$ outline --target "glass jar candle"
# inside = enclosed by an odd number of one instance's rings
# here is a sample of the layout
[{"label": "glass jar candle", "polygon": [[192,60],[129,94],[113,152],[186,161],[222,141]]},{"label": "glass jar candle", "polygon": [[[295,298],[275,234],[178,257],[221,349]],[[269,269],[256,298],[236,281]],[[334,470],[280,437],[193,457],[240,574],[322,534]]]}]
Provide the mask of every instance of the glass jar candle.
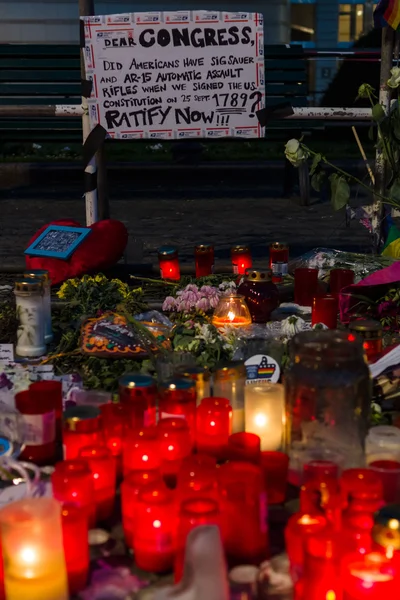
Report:
[{"label": "glass jar candle", "polygon": [[179,263],[178,252],[175,247],[167,246],[163,246],[158,249],[158,258],[159,262],[160,274],[162,279],[176,280],[180,280],[180,267]]},{"label": "glass jar candle", "polygon": [[348,555],[344,558],[342,568],[343,600],[389,600],[397,600],[399,587],[399,574],[398,563],[392,559],[387,558],[385,555],[377,552],[374,552],[364,555],[357,553],[353,555]]},{"label": "glass jar candle", "polygon": [[25,436],[25,446],[19,457],[22,460],[33,462],[40,466],[49,465],[55,462],[56,456],[56,415],[54,398],[48,395],[32,397],[30,389],[15,394],[15,408],[21,413],[24,422]]},{"label": "glass jar candle", "polygon": [[368,463],[369,468],[373,470],[376,475],[380,478],[383,488],[383,498],[387,504],[395,504],[400,503],[400,461],[391,459],[387,460],[383,459],[384,460],[375,460]]},{"label": "glass jar candle", "polygon": [[[118,391],[121,404],[132,407],[133,411],[133,416],[136,417],[136,427],[147,427],[156,424],[157,416],[157,399],[158,395],[157,388],[155,381],[152,377],[146,375],[134,374],[128,374],[119,379],[119,386]],[[141,415],[143,415],[143,422],[140,424]]]},{"label": "glass jar candle", "polygon": [[373,462],[375,460],[400,460],[400,429],[395,426],[380,426],[372,427],[369,431],[366,440],[366,457],[367,463]]},{"label": "glass jar candle", "polygon": [[247,432],[237,432],[229,436],[228,443],[227,456],[228,460],[251,462],[258,465],[260,460],[261,452],[261,440],[259,436],[255,434]]},{"label": "glass jar candle", "polygon": [[80,449],[86,446],[94,445],[103,443],[104,437],[100,412],[99,408],[90,406],[77,406],[69,408],[64,412],[63,435],[63,449],[64,459],[74,459],[79,457]]},{"label": "glass jar candle", "polygon": [[228,441],[232,426],[232,410],[227,399],[215,397],[211,398],[205,398],[197,408],[196,427],[196,449],[201,453],[210,454],[221,460],[225,458],[227,454]]},{"label": "glass jar candle", "polygon": [[274,451],[262,451],[259,463],[263,473],[267,495],[269,505],[283,504],[286,499],[287,489],[288,471],[289,459],[288,455],[282,452]]},{"label": "glass jar candle", "polygon": [[45,354],[46,350],[45,337],[45,324],[43,308],[43,286],[40,279],[26,278],[15,282],[16,312],[19,323],[17,334],[16,354],[22,357],[39,357]]},{"label": "glass jar candle", "polygon": [[176,516],[173,492],[167,488],[164,482],[154,482],[145,487],[139,494],[137,505],[137,523],[133,543],[135,562],[138,567],[146,572],[163,573],[173,569],[175,546],[174,541],[176,526]]},{"label": "glass jar candle", "polygon": [[217,364],[214,376],[214,387],[213,392],[216,397],[227,398],[232,409],[232,433],[241,432],[245,430],[244,400],[246,377],[246,369],[243,361],[230,361]]},{"label": "glass jar candle", "polygon": [[359,336],[363,341],[363,345],[367,358],[368,362],[375,362],[383,350],[383,329],[380,322],[371,320],[358,320],[350,323],[349,326],[349,330],[351,334]]},{"label": "glass jar candle", "polygon": [[0,524],[4,565],[5,592],[7,600],[68,600],[69,596],[63,544],[61,521],[61,505],[54,498],[29,498],[7,504],[0,511]]},{"label": "glass jar candle", "polygon": [[304,569],[304,585],[303,590],[304,598],[308,600],[326,600],[335,599],[340,597],[341,588],[340,571],[340,563],[341,555],[338,535],[328,529],[315,533],[307,538],[305,542]]},{"label": "glass jar candle", "polygon": [[290,517],[285,529],[285,537],[286,549],[290,563],[290,569],[294,583],[302,577],[304,564],[304,551],[306,540],[324,529],[327,525],[327,519],[321,514],[311,514],[299,512],[294,514]]},{"label": "glass jar candle", "polygon": [[259,323],[264,324],[270,320],[271,314],[279,305],[279,293],[275,284],[272,280],[272,275],[271,271],[263,271],[247,270],[244,280],[238,287],[238,294],[243,295],[250,312],[253,323]]},{"label": "glass jar candle", "polygon": [[265,560],[267,555],[267,498],[261,468],[246,462],[229,462],[219,467],[219,474],[221,501],[220,506],[223,517],[222,533],[228,560],[234,564],[259,564]]},{"label": "glass jar candle", "polygon": [[62,508],[61,516],[63,539],[63,543],[69,590],[70,596],[74,596],[86,587],[88,579],[89,569],[88,521],[85,515],[76,504],[63,504]]},{"label": "glass jar candle", "polygon": [[59,502],[67,504],[73,504],[77,506],[82,514],[85,514],[91,529],[95,524],[95,505],[94,486],[92,473],[86,460],[76,459],[63,461],[57,463],[51,477],[53,495]]},{"label": "glass jar candle", "polygon": [[159,388],[160,392],[159,409],[159,419],[172,418],[182,418],[186,420],[188,424],[194,440],[195,436],[196,404],[196,385],[194,381],[190,379],[178,378],[171,378],[161,383]]},{"label": "glass jar candle", "polygon": [[252,267],[252,258],[250,250],[248,246],[238,245],[231,248],[231,256],[233,271],[234,274],[243,275],[245,274],[246,270]]},{"label": "glass jar candle", "polygon": [[338,312],[339,308],[337,298],[333,296],[318,296],[313,298],[312,311],[312,326],[321,323],[330,329],[337,329]]},{"label": "glass jar candle", "polygon": [[121,502],[122,522],[126,545],[132,550],[137,520],[137,504],[140,492],[147,486],[156,482],[162,484],[162,478],[161,473],[157,470],[142,470],[138,471],[131,471],[124,479],[121,485]]},{"label": "glass jar candle", "polygon": [[49,272],[46,270],[29,270],[24,273],[24,278],[31,278],[40,280],[42,282],[43,292],[42,300],[44,317],[44,329],[45,343],[48,344],[53,341],[52,321],[51,304],[51,282],[49,276]]},{"label": "glass jar candle", "polygon": [[104,446],[93,446],[84,447],[80,451],[80,458],[86,460],[92,473],[93,480],[97,522],[101,522],[107,519],[112,515],[115,503],[116,485],[116,461],[109,450]]},{"label": "glass jar candle", "polygon": [[160,469],[162,463],[162,459],[159,432],[156,426],[152,426],[138,430],[133,430],[125,439],[123,451],[123,472],[125,477],[130,471],[145,470],[155,470]]},{"label": "glass jar candle", "polygon": [[129,430],[131,424],[129,420],[129,409],[124,405],[120,403],[109,403],[103,405],[100,407],[105,443],[110,452],[117,460],[117,469],[120,470],[123,445],[126,431]]},{"label": "glass jar candle", "polygon": [[210,244],[204,244],[195,246],[195,268],[196,278],[198,278],[210,275],[214,272],[214,246]]},{"label": "glass jar candle", "polygon": [[283,276],[288,274],[289,250],[288,245],[284,243],[279,242],[275,242],[270,244],[269,249],[269,267],[272,272],[272,281],[277,283],[282,282]]},{"label": "glass jar candle", "polygon": [[194,381],[196,386],[197,406],[199,406],[203,398],[207,398],[211,396],[210,386],[210,382],[211,376],[210,372],[206,367],[196,366],[182,366],[177,369],[175,375],[176,377],[181,378],[190,379]]},{"label": "glass jar candle", "polygon": [[221,296],[221,297],[212,317],[212,324],[219,329],[223,329],[227,326],[238,328],[248,327],[252,321],[250,312],[243,295],[233,294]]},{"label": "glass jar candle", "polygon": [[301,306],[312,306],[313,298],[317,295],[318,287],[318,269],[310,268],[296,268],[294,274],[294,297],[295,303]]},{"label": "glass jar candle", "polygon": [[174,488],[176,481],[176,477],[182,464],[182,460],[191,454],[193,447],[193,439],[187,421],[179,418],[162,418],[158,424],[158,434],[159,438],[161,459],[162,459],[161,470],[166,481]]},{"label": "glass jar candle", "polygon": [[208,458],[208,455],[197,454],[188,457],[183,460],[178,474],[177,481],[176,498],[178,505],[185,500],[199,497],[212,499],[219,502],[218,473],[216,462],[212,463],[208,463],[204,458]]},{"label": "glass jar candle", "polygon": [[32,405],[39,405],[44,403],[49,406],[53,405],[55,413],[55,421],[56,437],[57,441],[61,441],[62,435],[62,416],[63,406],[62,385],[61,381],[47,380],[43,380],[31,384],[29,387],[29,391],[31,398]]},{"label": "glass jar candle", "polygon": [[353,270],[347,269],[339,269],[332,269],[330,272],[330,277],[329,284],[330,294],[338,298],[340,293],[342,289],[346,287],[354,284],[355,274]]},{"label": "glass jar candle", "polygon": [[245,424],[246,432],[253,433],[259,436],[261,440],[261,451],[279,450],[282,446],[283,436],[284,402],[284,389],[282,384],[276,383],[269,384],[254,384],[245,386]]},{"label": "glass jar candle", "polygon": [[357,339],[349,340],[347,333],[327,330],[302,332],[293,338],[290,347],[290,364],[285,374],[286,412],[286,440],[287,450],[295,452],[298,445],[310,451],[315,452],[340,454],[344,461],[343,468],[363,466],[365,439],[368,428],[371,400],[371,379],[368,367],[365,361],[361,342]]},{"label": "glass jar candle", "polygon": [[346,504],[351,494],[354,497],[359,496],[361,497],[375,499],[376,497],[383,498],[383,487],[379,476],[370,469],[364,468],[356,468],[343,471],[340,478],[340,487],[344,502]]}]

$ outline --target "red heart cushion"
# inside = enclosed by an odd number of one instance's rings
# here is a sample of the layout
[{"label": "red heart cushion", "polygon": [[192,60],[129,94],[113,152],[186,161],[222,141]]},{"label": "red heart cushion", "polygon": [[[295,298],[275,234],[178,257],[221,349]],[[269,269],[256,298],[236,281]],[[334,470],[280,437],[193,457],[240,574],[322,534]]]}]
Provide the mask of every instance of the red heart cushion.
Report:
[{"label": "red heart cushion", "polygon": [[[90,228],[92,231],[78,247],[68,261],[53,258],[26,256],[26,263],[27,269],[48,269],[52,285],[56,285],[70,278],[80,277],[87,273],[104,270],[114,265],[122,256],[128,240],[128,233],[124,224],[116,220],[105,220],[94,223]],[[80,227],[80,223],[67,219],[54,221],[45,225],[30,239],[28,246],[50,225],[59,225]]]}]

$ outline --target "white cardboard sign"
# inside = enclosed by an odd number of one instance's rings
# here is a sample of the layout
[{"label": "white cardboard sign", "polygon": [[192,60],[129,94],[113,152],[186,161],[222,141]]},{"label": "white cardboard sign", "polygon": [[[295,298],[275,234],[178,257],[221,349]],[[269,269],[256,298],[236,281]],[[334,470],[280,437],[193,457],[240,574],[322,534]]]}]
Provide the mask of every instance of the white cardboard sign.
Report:
[{"label": "white cardboard sign", "polygon": [[115,15],[83,17],[85,36],[84,54],[87,79],[92,81],[92,93],[88,100],[91,129],[99,123],[106,129],[110,137],[118,139],[150,139],[215,138],[224,137],[247,138],[262,137],[264,133],[258,122],[255,112],[265,107],[264,44],[262,15],[254,13],[229,13],[221,11],[180,11],[172,12],[127,13]]}]

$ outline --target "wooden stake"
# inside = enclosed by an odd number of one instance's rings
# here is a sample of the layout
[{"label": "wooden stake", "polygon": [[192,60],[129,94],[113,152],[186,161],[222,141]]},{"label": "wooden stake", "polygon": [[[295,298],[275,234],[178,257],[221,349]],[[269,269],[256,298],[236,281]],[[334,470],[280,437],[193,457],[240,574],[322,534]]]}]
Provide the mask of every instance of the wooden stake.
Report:
[{"label": "wooden stake", "polygon": [[364,149],[362,145],[355,127],[353,125],[352,127],[352,131],[356,140],[359,149],[365,165],[366,167],[371,180],[372,184],[375,185],[375,179],[374,175],[370,166],[366,155]]}]

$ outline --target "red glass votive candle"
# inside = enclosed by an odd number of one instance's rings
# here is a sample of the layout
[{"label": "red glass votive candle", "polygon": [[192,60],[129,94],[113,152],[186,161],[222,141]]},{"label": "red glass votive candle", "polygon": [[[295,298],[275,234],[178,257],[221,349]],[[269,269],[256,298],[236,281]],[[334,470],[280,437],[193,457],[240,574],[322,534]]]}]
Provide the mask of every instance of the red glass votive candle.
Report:
[{"label": "red glass votive candle", "polygon": [[330,329],[337,329],[338,311],[338,301],[336,297],[332,296],[317,296],[313,298],[312,309],[312,324],[313,326],[319,323],[322,323]]},{"label": "red glass votive candle", "polygon": [[125,435],[125,430],[128,425],[128,414],[125,406],[119,403],[109,403],[101,406],[100,408],[103,426],[105,444],[113,456],[117,457],[122,454],[123,443]]},{"label": "red glass votive candle", "polygon": [[265,451],[261,453],[261,462],[260,462],[267,492],[268,502],[271,505],[284,503],[286,499],[289,459],[288,455],[284,453],[276,451]]},{"label": "red glass votive candle", "polygon": [[15,407],[21,414],[23,418],[25,429],[25,446],[19,457],[20,460],[30,461],[40,466],[52,464],[56,457],[56,418],[54,397],[46,395],[42,398],[35,394],[33,399],[30,390],[20,392],[15,395]]},{"label": "red glass votive candle", "polygon": [[160,573],[171,570],[173,566],[175,549],[174,538],[176,527],[176,518],[174,498],[173,492],[166,487],[165,483],[161,481],[150,484],[139,493],[137,505],[137,518],[133,546],[136,565],[142,570],[151,572]]},{"label": "red glass votive candle", "polygon": [[326,527],[327,523],[326,519],[323,515],[296,513],[290,517],[285,530],[285,536],[286,548],[291,567],[291,571],[294,581],[298,580],[302,575],[304,563],[304,553],[305,543],[308,537],[315,535]]},{"label": "red glass votive candle", "polygon": [[354,284],[355,274],[353,270],[347,269],[339,269],[332,269],[330,272],[330,283],[329,281],[330,294],[338,298],[339,295],[342,289],[353,284]]},{"label": "red glass votive candle", "polygon": [[175,583],[180,581],[183,573],[184,559],[186,542],[188,534],[196,527],[204,525],[217,525],[220,529],[220,513],[218,503],[208,498],[200,498],[186,500],[180,506],[178,522],[174,571],[175,579]]},{"label": "red glass votive candle", "polygon": [[278,283],[282,281],[285,274],[286,276],[288,272],[289,250],[288,245],[283,243],[275,242],[269,245],[269,267],[272,272],[272,280],[274,283]]},{"label": "red glass votive candle", "polygon": [[137,504],[139,495],[143,489],[150,484],[158,483],[162,484],[162,479],[161,474],[158,470],[148,471],[144,470],[142,471],[131,471],[124,480],[121,485],[121,499],[122,519],[125,541],[129,548],[133,548],[133,542],[137,520]]},{"label": "red glass votive candle", "polygon": [[93,477],[96,509],[96,518],[98,522],[108,519],[112,514],[114,509],[116,488],[116,460],[111,454],[108,448],[101,446],[90,446],[80,449],[80,456],[87,461]]},{"label": "red glass votive candle", "polygon": [[160,419],[172,417],[175,418],[183,418],[187,421],[193,437],[193,442],[195,439],[196,415],[196,386],[195,381],[185,378],[173,378],[163,382],[160,386],[159,415]]},{"label": "red glass votive candle", "polygon": [[68,582],[69,593],[72,597],[85,588],[87,584],[89,568],[88,522],[85,514],[76,504],[63,504],[61,515],[64,551]]},{"label": "red glass votive candle", "polygon": [[220,507],[223,516],[222,535],[229,561],[234,564],[259,564],[266,558],[268,549],[267,542],[267,498],[261,469],[255,465],[247,462],[228,462],[220,467],[219,472],[220,492],[221,496]]},{"label": "red glass votive candle", "polygon": [[244,461],[254,463],[258,465],[261,457],[261,440],[259,436],[255,434],[247,432],[238,432],[229,436],[228,442],[227,459],[233,461]]},{"label": "red glass votive candle", "polygon": [[212,398],[205,398],[197,408],[196,423],[196,444],[197,450],[201,453],[210,454],[221,460],[226,456],[228,444],[228,440],[231,433],[232,425],[232,409],[227,399],[223,398],[214,397]]},{"label": "red glass votive candle", "polygon": [[90,528],[95,526],[95,506],[94,485],[92,473],[86,460],[78,459],[73,459],[59,462],[55,465],[55,469],[51,476],[53,495],[59,502],[78,506],[82,514],[86,514]]},{"label": "red glass votive candle", "polygon": [[158,249],[158,258],[159,262],[160,274],[162,279],[180,280],[180,267],[179,263],[178,252],[176,248],[168,246],[163,246]]},{"label": "red glass votive candle", "polygon": [[312,534],[305,541],[303,589],[304,598],[308,600],[329,600],[338,598],[341,590],[340,573],[340,552],[337,537],[329,529]]},{"label": "red glass votive candle", "polygon": [[396,504],[400,502],[400,462],[393,460],[378,460],[370,463],[369,466],[380,479],[383,487],[383,497],[386,503],[391,504],[391,503]]},{"label": "red glass votive candle", "polygon": [[177,481],[176,499],[178,504],[188,499],[192,499],[197,497],[208,498],[219,502],[218,475],[218,470],[216,464],[207,464],[207,462],[196,462],[193,459],[203,455],[193,455],[183,460],[178,474]]},{"label": "red glass votive candle", "polygon": [[295,279],[294,288],[295,303],[301,306],[312,306],[313,298],[317,295],[318,285],[318,269],[308,268],[296,268],[294,275]]},{"label": "red glass votive candle", "polygon": [[61,441],[62,425],[63,399],[62,398],[62,384],[60,381],[48,380],[44,380],[33,383],[29,386],[29,390],[32,404],[36,405],[44,402],[49,405],[53,405],[55,411],[56,421],[56,438]]},{"label": "red glass votive candle", "polygon": [[191,454],[193,447],[192,437],[187,423],[184,419],[174,418],[164,418],[159,421],[158,426],[158,433],[160,442],[160,451],[162,462],[161,469],[165,479],[170,485],[174,486],[176,482],[176,478],[182,464],[182,460],[186,457]]},{"label": "red glass votive candle", "polygon": [[78,406],[67,409],[64,413],[63,436],[63,449],[64,459],[74,459],[79,457],[80,449],[87,446],[101,444],[104,442],[104,438],[100,414],[100,410],[96,407],[88,406]]},{"label": "red glass votive candle", "polygon": [[336,482],[338,481],[339,471],[339,466],[332,461],[326,460],[313,460],[309,462],[304,464],[303,473],[303,480],[305,484],[309,482],[316,481],[319,483],[325,483],[332,480]]},{"label": "red glass votive candle", "polygon": [[122,377],[119,381],[119,395],[120,403],[132,409],[131,419],[133,419],[135,427],[140,428],[155,425],[157,420],[157,399],[158,395],[157,388],[155,381],[152,377],[145,375],[133,374],[129,374]]},{"label": "red glass votive candle", "polygon": [[156,425],[131,432],[124,441],[123,456],[123,472],[125,477],[130,471],[145,470],[155,470],[161,467],[162,460],[159,433]]},{"label": "red glass votive candle", "polygon": [[343,600],[397,600],[399,596],[399,578],[398,563],[387,558],[382,554],[373,552],[363,556],[359,554],[349,555],[343,559],[342,570]]},{"label": "red glass votive candle", "polygon": [[351,334],[359,336],[363,339],[363,345],[367,358],[368,362],[375,362],[379,357],[383,349],[383,327],[379,321],[369,320],[357,320],[349,323],[349,330]]},{"label": "red glass votive candle", "polygon": [[233,273],[241,275],[245,274],[246,270],[252,267],[252,258],[250,250],[248,246],[236,245],[231,250],[231,257],[233,269]]},{"label": "red glass votive candle", "polygon": [[383,487],[382,482],[378,474],[371,469],[363,468],[351,468],[343,471],[340,478],[340,486],[344,502],[347,503],[350,497],[361,500],[366,503],[369,499],[372,503],[383,498]]},{"label": "red glass votive candle", "polygon": [[195,268],[196,278],[202,277],[210,275],[214,272],[214,246],[210,244],[204,244],[195,246]]},{"label": "red glass votive candle", "polygon": [[347,510],[344,511],[342,517],[342,529],[345,534],[341,539],[341,551],[342,555],[358,552],[361,554],[365,554],[371,551],[373,542],[372,537],[372,530],[374,525],[373,512],[364,512],[360,510],[360,506],[356,500],[354,505],[352,501]]}]

